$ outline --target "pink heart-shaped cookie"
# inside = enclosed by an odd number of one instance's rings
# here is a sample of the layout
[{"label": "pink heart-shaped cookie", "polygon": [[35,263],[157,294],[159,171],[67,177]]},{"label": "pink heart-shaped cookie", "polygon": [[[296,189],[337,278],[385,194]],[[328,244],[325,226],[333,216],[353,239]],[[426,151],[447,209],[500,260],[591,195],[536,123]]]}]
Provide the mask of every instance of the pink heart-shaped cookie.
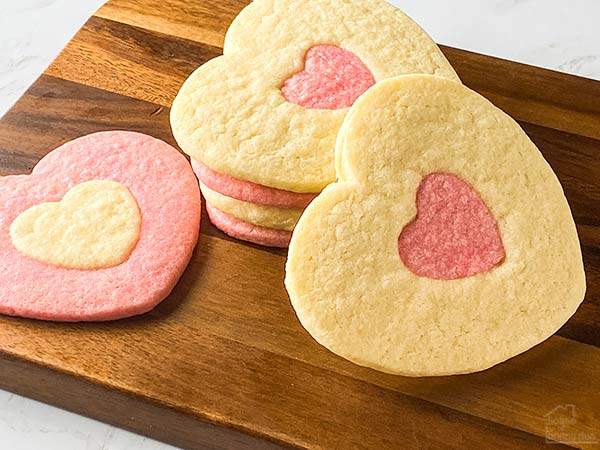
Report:
[{"label": "pink heart-shaped cookie", "polygon": [[492,214],[479,195],[470,185],[455,175],[444,173],[432,173],[425,177],[418,188],[416,199],[417,217],[402,230],[398,242],[399,252],[402,262],[416,275],[435,279],[448,280],[463,278],[488,271],[500,263],[506,256],[497,224]]},{"label": "pink heart-shaped cookie", "polygon": [[369,69],[355,53],[334,45],[316,45],[307,51],[305,62],[305,69],[286,80],[281,90],[286,100],[306,108],[335,110],[350,107],[360,95],[375,84],[375,78]]},{"label": "pink heart-shaped cookie", "polygon": [[[47,320],[72,321],[111,320],[144,313],[151,309],[168,295],[187,266],[198,238],[200,213],[200,200],[198,184],[187,160],[176,150],[164,142],[143,134],[120,131],[94,133],[69,142],[49,153],[36,166],[31,175],[17,175],[0,178],[0,283],[2,291],[0,298],[0,313]],[[11,236],[11,224],[25,212],[48,202],[59,202],[75,187],[93,180],[105,180],[118,183],[128,190],[137,204],[141,220],[135,246],[120,264],[90,270],[53,265],[25,255],[16,248]]]}]

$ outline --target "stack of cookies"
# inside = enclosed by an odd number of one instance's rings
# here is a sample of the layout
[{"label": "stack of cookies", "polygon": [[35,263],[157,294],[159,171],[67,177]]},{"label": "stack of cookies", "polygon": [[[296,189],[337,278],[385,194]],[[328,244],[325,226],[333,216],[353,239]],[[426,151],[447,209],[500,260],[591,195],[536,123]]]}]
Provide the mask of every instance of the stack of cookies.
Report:
[{"label": "stack of cookies", "polygon": [[205,198],[210,219],[219,228],[233,237],[268,246],[287,247],[293,229],[305,207],[326,186],[335,180],[334,149],[337,133],[348,109],[360,95],[379,81],[402,74],[431,74],[458,82],[458,77],[438,47],[421,28],[403,13],[383,0],[368,1],[360,0],[255,0],[234,20],[225,38],[224,55],[207,63],[194,72],[184,84],[174,102],[171,113],[172,130],[179,145],[191,158]]}]

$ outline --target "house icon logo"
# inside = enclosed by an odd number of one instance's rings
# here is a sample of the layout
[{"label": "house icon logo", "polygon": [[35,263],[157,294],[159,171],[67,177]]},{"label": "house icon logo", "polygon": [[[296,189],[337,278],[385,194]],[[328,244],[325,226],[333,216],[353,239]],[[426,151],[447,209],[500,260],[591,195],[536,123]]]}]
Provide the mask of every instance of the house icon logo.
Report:
[{"label": "house icon logo", "polygon": [[578,422],[577,409],[574,404],[566,404],[557,406],[544,415],[545,425],[546,443],[551,444],[596,444],[600,443],[598,435],[592,430],[587,429],[582,424]]},{"label": "house icon logo", "polygon": [[560,405],[556,407],[544,415],[547,424],[568,425],[576,423],[575,412],[575,405],[571,404],[564,405]]}]

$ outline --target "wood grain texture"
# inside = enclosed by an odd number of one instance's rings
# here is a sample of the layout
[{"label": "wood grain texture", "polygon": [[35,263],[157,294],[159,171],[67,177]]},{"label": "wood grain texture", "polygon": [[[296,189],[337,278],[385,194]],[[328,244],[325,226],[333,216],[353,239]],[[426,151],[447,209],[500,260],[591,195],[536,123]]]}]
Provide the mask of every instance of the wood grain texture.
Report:
[{"label": "wood grain texture", "polygon": [[175,37],[165,35],[109,20],[92,17],[68,45],[57,60],[47,69],[46,73],[60,78],[85,84],[166,106],[170,106],[182,83],[198,66],[218,55],[222,52],[220,48]]},{"label": "wood grain texture", "polygon": [[25,361],[0,355],[0,388],[4,389],[64,408],[76,411],[90,411],[95,418],[116,426],[124,427],[142,434],[186,448],[200,448],[208,450],[229,450],[233,449],[248,450],[273,450],[286,448],[268,440],[262,439],[247,433],[205,422],[200,422],[193,416],[158,405],[151,401],[133,397],[123,392],[105,387],[75,376],[70,376],[40,365],[32,365]]},{"label": "wood grain texture", "polygon": [[[547,435],[554,436],[547,414],[563,405],[575,405],[577,416],[562,435],[575,448],[596,448],[593,439],[600,441],[600,216],[600,157],[598,97],[599,83],[446,48],[464,82],[505,106],[521,123],[559,175],[573,210],[582,242],[588,282],[588,296],[576,315],[551,339],[532,350],[486,372],[454,377],[411,379],[379,373],[342,360],[315,343],[299,325],[282,284],[285,252],[246,244],[228,238],[209,224],[204,212],[200,241],[190,265],[170,297],[153,311],[140,317],[104,324],[56,324],[0,317],[0,386],[187,448],[317,448],[321,449],[454,448],[545,448]],[[0,122],[0,175],[29,172],[42,155],[66,141],[89,132],[111,129],[129,129],[148,133],[174,144],[168,125],[168,107],[180,84],[196,66],[218,54],[223,32],[245,1],[119,0],[110,2],[84,27],[58,59]]]},{"label": "wood grain texture", "polygon": [[181,37],[215,46],[222,47],[224,36],[230,23],[243,7],[252,1],[248,0],[191,1],[186,0],[111,0],[98,11],[95,15],[138,27],[145,28],[164,34]]}]

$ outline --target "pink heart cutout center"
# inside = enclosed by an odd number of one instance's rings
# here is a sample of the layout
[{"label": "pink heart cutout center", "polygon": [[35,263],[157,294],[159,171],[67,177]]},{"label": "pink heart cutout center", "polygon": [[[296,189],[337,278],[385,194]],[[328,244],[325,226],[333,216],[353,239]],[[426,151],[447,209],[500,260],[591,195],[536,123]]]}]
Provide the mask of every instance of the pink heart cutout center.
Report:
[{"label": "pink heart cutout center", "polygon": [[404,227],[398,239],[398,247],[401,260],[411,272],[419,276],[442,280],[450,280],[463,278],[489,271],[505,259],[505,251],[497,224],[491,212],[474,188],[457,176],[446,173],[431,173],[423,179],[418,189],[416,197],[417,215],[413,221]]},{"label": "pink heart cutout center", "polygon": [[334,45],[326,44],[315,46],[308,50],[305,59],[305,69],[286,80],[281,89],[283,95],[288,101],[310,109],[325,109],[332,110],[350,107],[360,95],[376,83],[372,73],[357,55],[350,51]]}]

